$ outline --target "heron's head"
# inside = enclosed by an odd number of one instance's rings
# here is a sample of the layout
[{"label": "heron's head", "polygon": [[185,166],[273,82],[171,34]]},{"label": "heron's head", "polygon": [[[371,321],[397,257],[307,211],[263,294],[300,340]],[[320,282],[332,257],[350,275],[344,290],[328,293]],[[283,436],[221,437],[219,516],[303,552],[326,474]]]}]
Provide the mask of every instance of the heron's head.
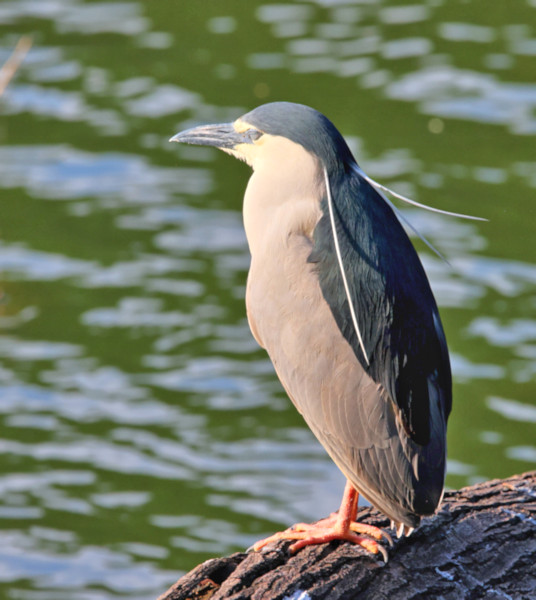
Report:
[{"label": "heron's head", "polygon": [[275,102],[263,105],[242,116],[232,123],[199,126],[180,133],[172,137],[170,141],[199,145],[214,146],[246,162],[255,169],[263,161],[287,161],[291,149],[288,142],[298,145],[321,161],[328,170],[344,167],[356,163],[343,137],[329,119],[319,112],[307,106],[288,102]]}]

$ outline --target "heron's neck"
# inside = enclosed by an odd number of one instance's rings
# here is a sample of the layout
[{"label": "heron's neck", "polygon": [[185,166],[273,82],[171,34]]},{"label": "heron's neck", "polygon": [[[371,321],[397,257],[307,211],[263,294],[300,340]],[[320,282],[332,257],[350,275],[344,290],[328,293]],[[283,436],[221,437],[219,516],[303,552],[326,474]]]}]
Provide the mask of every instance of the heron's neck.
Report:
[{"label": "heron's neck", "polygon": [[286,139],[284,148],[280,148],[280,152],[276,153],[271,152],[268,158],[257,162],[245,192],[243,211],[245,229],[252,258],[268,259],[274,250],[284,247],[292,235],[296,234],[311,237],[315,226],[321,216],[320,202],[324,192],[323,176],[318,161],[300,146]]}]

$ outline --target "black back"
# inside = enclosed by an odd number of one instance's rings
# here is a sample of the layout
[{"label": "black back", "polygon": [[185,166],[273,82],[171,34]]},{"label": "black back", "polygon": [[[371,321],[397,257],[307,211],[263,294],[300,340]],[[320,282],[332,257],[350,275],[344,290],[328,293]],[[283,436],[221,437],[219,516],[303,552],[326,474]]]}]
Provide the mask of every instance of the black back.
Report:
[{"label": "black back", "polygon": [[369,183],[354,169],[348,172],[339,171],[332,175],[330,185],[340,248],[351,297],[369,362],[368,366],[362,352],[352,320],[335,250],[332,230],[326,198],[322,203],[323,215],[314,232],[314,248],[308,260],[315,264],[323,294],[339,327],[362,365],[376,382],[384,387],[399,407],[407,434],[417,443],[426,445],[430,437],[429,379],[436,381],[444,392],[448,400],[442,408],[446,420],[451,409],[451,375],[447,347],[436,304],[427,278],[417,254],[404,230],[390,207]]}]

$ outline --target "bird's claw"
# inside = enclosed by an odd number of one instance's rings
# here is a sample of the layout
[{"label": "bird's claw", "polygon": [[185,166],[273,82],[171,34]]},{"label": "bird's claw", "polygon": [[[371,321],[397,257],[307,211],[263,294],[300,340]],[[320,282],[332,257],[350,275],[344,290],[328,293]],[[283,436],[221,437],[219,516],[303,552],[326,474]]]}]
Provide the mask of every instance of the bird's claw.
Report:
[{"label": "bird's claw", "polygon": [[365,524],[357,522],[352,522],[350,525],[350,529],[354,532],[364,534],[374,538],[380,542],[383,537],[391,547],[394,547],[394,543],[391,537],[387,532],[382,529],[375,526]]},{"label": "bird's claw", "polygon": [[386,549],[377,542],[385,538],[389,544],[393,545],[392,539],[387,533],[376,527],[358,523],[351,523],[346,531],[333,526],[328,527],[324,525],[331,519],[329,518],[314,524],[299,523],[288,529],[268,537],[255,543],[248,551],[258,551],[275,542],[282,540],[293,541],[288,550],[293,553],[308,545],[327,543],[336,540],[348,541],[361,547],[373,554],[381,554],[384,562],[388,562],[388,554]]}]

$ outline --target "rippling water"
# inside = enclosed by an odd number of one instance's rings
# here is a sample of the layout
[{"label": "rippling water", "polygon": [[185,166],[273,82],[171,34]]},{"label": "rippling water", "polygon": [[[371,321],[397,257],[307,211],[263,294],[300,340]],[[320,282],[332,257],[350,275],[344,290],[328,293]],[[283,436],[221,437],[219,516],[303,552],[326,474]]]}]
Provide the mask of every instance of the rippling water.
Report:
[{"label": "rippling water", "polygon": [[249,334],[243,300],[248,258],[240,211],[248,168],[208,148],[178,147],[166,141],[176,132],[197,122],[231,120],[262,102],[283,99],[311,104],[333,118],[368,174],[402,193],[436,207],[488,217],[489,224],[461,221],[415,209],[403,209],[414,225],[448,257],[448,266],[416,241],[440,305],[453,359],[455,408],[450,422],[448,484],[452,487],[532,469],[536,463],[536,257],[534,241],[536,170],[536,32],[533,0],[510,4],[479,1],[460,4],[438,0],[402,6],[391,2],[312,0],[298,4],[251,1],[226,5],[206,2],[51,0],[4,0],[0,5],[0,63],[4,63],[21,34],[33,35],[32,51],[0,100],[0,451],[0,596],[28,600],[154,598],[183,571],[207,558],[245,548],[262,535],[300,519],[320,518],[337,506],[344,481],[285,398],[266,357]]}]

